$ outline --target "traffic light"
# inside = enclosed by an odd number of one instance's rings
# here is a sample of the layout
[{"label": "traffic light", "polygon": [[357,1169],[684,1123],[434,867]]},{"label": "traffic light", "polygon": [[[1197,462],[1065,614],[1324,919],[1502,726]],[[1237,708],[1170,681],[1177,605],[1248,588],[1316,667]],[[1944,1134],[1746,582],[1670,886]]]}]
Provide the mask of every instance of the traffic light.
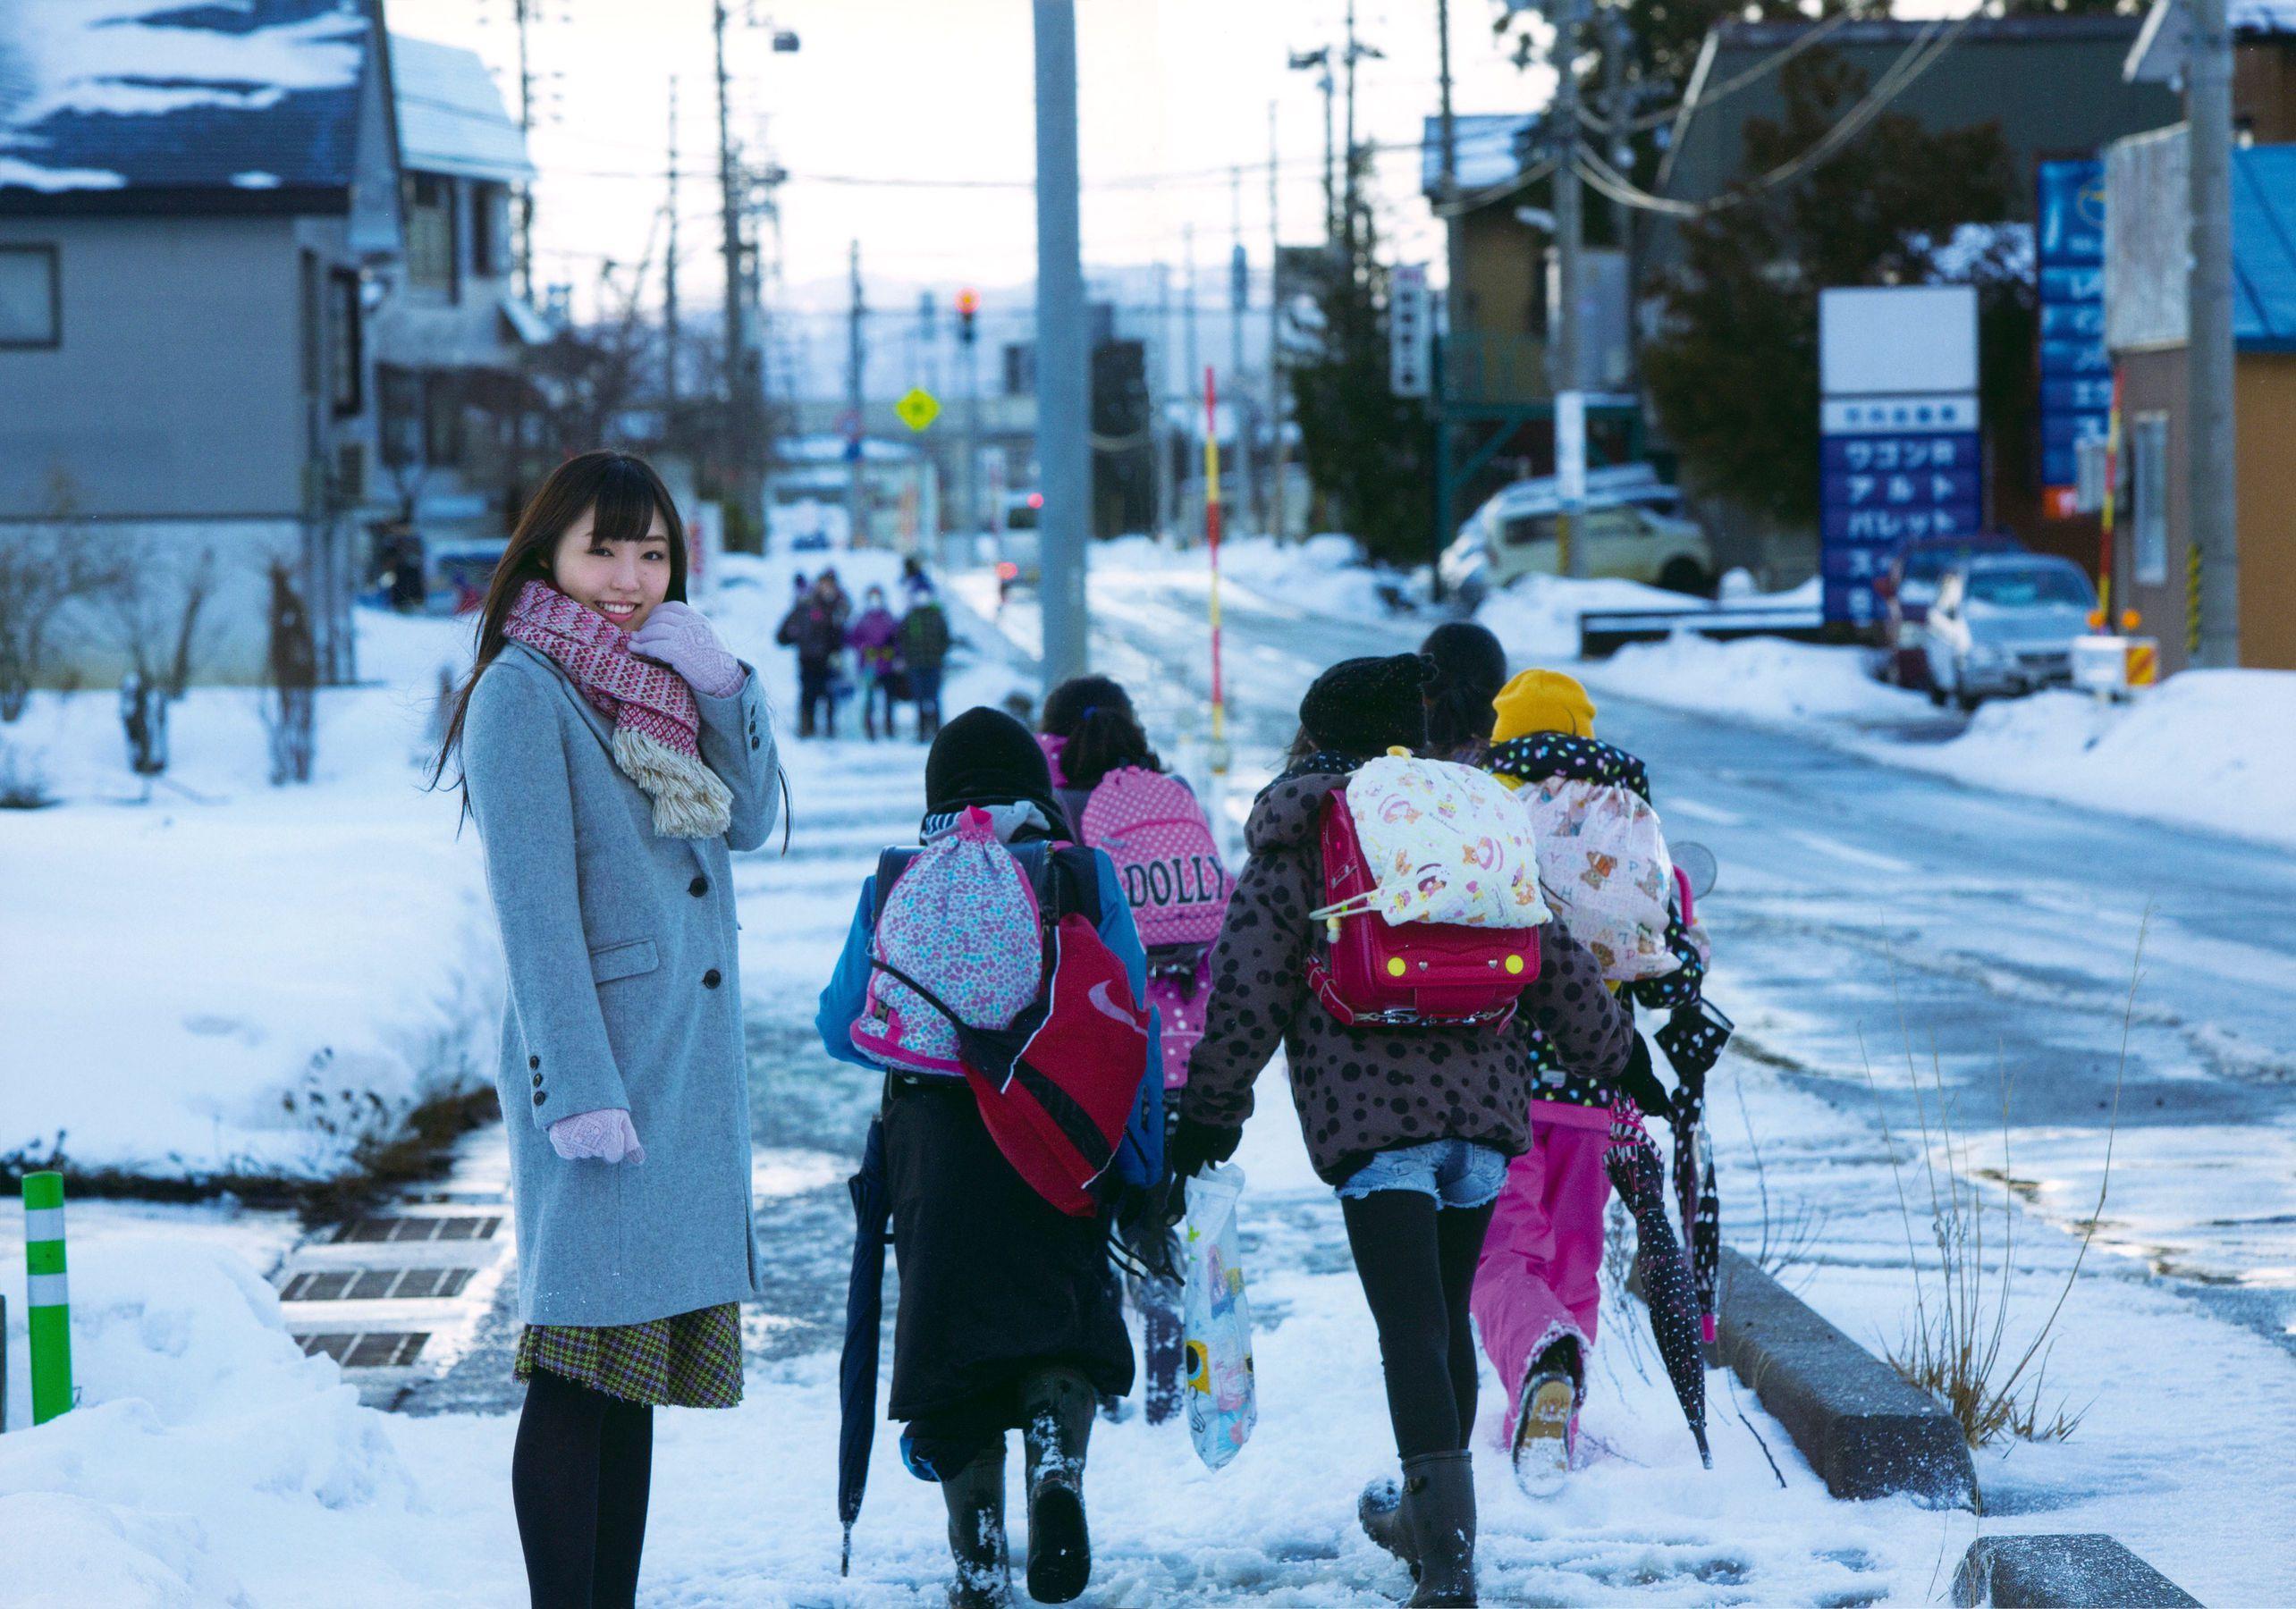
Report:
[{"label": "traffic light", "polygon": [[961,344],[969,347],[975,343],[976,336],[976,316],[980,303],[978,293],[969,287],[959,291],[955,299],[955,305],[958,316],[958,336]]}]

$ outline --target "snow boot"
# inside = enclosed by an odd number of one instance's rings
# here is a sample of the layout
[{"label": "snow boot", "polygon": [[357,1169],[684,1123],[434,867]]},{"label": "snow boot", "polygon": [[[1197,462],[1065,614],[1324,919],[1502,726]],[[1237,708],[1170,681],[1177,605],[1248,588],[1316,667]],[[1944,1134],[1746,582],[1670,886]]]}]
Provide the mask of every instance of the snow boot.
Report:
[{"label": "snow boot", "polygon": [[1010,1609],[1012,1602],[1004,1509],[1005,1456],[1001,1444],[993,1453],[983,1453],[957,1474],[941,1481],[949,1518],[949,1538],[956,1572],[947,1599],[951,1609]]},{"label": "snow boot", "polygon": [[1547,1346],[1528,1369],[1517,1406],[1517,1422],[1512,1449],[1513,1470],[1519,1487],[1528,1495],[1538,1499],[1554,1495],[1568,1469],[1574,1450],[1577,1403],[1577,1344],[1566,1335]]},{"label": "snow boot", "polygon": [[1416,1555],[1418,1588],[1407,1602],[1407,1609],[1470,1609],[1477,1604],[1473,1563],[1477,1521],[1470,1452],[1464,1450],[1420,1455],[1405,1462],[1399,1521],[1404,1534],[1411,1539]]},{"label": "snow boot", "polygon": [[1029,1531],[1026,1578],[1030,1596],[1042,1604],[1066,1603],[1076,1597],[1090,1581],[1090,1547],[1082,1487],[1086,1446],[1098,1401],[1089,1382],[1075,1369],[1059,1369],[1035,1375],[1024,1383],[1021,1393],[1027,1463],[1027,1510]]}]

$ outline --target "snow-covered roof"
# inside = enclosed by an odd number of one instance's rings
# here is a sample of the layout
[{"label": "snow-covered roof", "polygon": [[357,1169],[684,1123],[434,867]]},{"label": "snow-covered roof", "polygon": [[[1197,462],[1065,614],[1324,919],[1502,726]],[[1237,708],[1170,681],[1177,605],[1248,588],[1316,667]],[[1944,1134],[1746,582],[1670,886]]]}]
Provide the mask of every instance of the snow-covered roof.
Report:
[{"label": "snow-covered roof", "polygon": [[0,206],[13,190],[54,194],[74,190],[339,190],[350,186],[356,159],[360,87],[370,22],[358,0],[13,0],[0,5]]},{"label": "snow-covered roof", "polygon": [[406,169],[513,182],[533,179],[535,173],[527,153],[525,138],[480,57],[471,51],[393,33],[390,44],[401,163]]},{"label": "snow-covered roof", "polygon": [[[1507,182],[1519,172],[1514,147],[1517,136],[1538,122],[1535,114],[1455,115],[1453,120],[1456,180],[1461,190],[1469,192]],[[1422,194],[1433,198],[1440,193],[1442,174],[1441,118],[1431,116],[1423,120]]]},{"label": "snow-covered roof", "polygon": [[[2186,60],[2190,27],[2188,0],[2152,0],[2141,29],[2128,55],[2123,72],[2129,81],[2173,82],[2180,78]],[[2235,39],[2282,37],[2296,38],[2296,0],[2227,0],[2227,21]]]}]

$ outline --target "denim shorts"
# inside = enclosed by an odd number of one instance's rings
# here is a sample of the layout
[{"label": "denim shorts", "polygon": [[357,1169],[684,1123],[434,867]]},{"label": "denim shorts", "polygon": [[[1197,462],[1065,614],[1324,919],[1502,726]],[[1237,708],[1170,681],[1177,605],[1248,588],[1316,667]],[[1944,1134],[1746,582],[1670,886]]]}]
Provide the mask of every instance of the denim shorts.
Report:
[{"label": "denim shorts", "polygon": [[1447,1138],[1384,1151],[1374,1156],[1337,1188],[1341,1200],[1360,1199],[1380,1190],[1418,1191],[1435,1198],[1439,1208],[1477,1209],[1494,1200],[1503,1188],[1509,1168],[1509,1158],[1496,1150],[1460,1139]]}]

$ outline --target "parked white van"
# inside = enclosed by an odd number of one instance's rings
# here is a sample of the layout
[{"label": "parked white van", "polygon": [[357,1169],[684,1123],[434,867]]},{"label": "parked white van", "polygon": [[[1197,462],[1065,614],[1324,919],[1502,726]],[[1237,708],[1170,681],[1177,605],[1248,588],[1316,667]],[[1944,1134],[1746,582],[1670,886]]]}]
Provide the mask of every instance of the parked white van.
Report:
[{"label": "parked white van", "polygon": [[[1709,540],[1697,525],[1680,516],[1680,490],[1661,481],[1649,464],[1632,464],[1589,470],[1586,504],[1574,538],[1586,543],[1586,575],[1633,580],[1689,594],[1710,595],[1717,573]],[[1439,561],[1446,588],[1470,606],[1524,574],[1559,574],[1556,521],[1560,509],[1556,480],[1552,476],[1521,480],[1502,489],[1466,520]]]}]

